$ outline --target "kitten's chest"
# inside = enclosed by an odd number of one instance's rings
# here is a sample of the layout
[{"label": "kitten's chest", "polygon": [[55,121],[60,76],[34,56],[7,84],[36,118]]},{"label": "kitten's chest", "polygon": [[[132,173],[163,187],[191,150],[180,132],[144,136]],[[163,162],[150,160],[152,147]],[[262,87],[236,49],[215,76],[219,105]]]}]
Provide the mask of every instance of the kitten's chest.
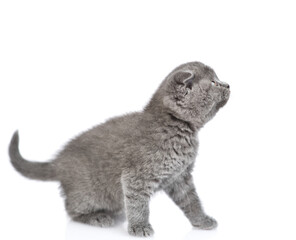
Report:
[{"label": "kitten's chest", "polygon": [[162,147],[162,160],[159,167],[160,175],[163,180],[173,178],[181,173],[191,165],[194,163],[197,154],[198,144],[197,139],[192,137],[182,138],[178,137],[174,137],[167,139],[164,143]]}]

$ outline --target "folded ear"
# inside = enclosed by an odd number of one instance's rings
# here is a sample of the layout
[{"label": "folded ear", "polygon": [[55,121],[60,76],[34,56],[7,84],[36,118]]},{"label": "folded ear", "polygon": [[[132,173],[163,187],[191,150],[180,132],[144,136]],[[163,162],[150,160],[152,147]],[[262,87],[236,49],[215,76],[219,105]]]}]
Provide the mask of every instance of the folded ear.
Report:
[{"label": "folded ear", "polygon": [[188,70],[189,71],[180,71],[176,73],[175,72],[174,79],[175,80],[177,84],[182,84],[187,88],[193,89],[192,88],[194,76],[193,72],[192,72]]}]

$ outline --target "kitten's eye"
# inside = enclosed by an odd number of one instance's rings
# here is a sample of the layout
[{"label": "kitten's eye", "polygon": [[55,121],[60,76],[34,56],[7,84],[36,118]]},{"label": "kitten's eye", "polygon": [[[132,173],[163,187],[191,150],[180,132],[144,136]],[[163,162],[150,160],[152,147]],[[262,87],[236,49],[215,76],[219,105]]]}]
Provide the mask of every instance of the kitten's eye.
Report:
[{"label": "kitten's eye", "polygon": [[218,86],[219,84],[213,80],[212,79],[211,85],[214,86]]}]

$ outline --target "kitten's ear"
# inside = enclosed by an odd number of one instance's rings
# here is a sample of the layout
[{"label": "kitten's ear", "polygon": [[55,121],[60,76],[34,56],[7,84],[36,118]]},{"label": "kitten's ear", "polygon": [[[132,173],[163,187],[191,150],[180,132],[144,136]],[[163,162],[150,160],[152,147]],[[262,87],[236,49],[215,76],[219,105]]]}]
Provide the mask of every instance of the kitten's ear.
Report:
[{"label": "kitten's ear", "polygon": [[194,77],[195,77],[193,72],[188,70],[189,71],[181,71],[177,72],[174,76],[174,81],[178,84],[182,84],[187,88],[188,88],[192,89],[193,81]]}]

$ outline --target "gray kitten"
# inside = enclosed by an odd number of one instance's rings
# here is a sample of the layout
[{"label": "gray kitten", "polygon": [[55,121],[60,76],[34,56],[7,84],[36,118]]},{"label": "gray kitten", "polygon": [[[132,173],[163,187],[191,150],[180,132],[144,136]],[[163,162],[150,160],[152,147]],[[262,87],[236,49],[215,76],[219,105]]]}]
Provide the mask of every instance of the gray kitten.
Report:
[{"label": "gray kitten", "polygon": [[149,222],[149,201],[154,192],[163,189],[182,210],[193,226],[203,229],[214,229],[218,223],[212,218],[206,215],[196,192],[191,174],[197,153],[198,146],[197,133],[227,102],[230,94],[229,85],[220,81],[214,71],[209,67],[199,62],[190,62],[182,65],[173,70],[162,83],[148,104],[142,112],[137,112],[114,118],[83,133],[68,143],[54,160],[44,163],[27,161],[20,155],[18,147],[19,143],[18,132],[15,133],[10,143],[9,152],[12,164],[22,175],[32,179],[59,181],[65,198],[65,205],[68,213],[74,221],[105,227],[112,225],[117,218],[125,212],[128,222],[128,231],[131,235],[140,236],[148,236],[153,234],[153,230]]}]

